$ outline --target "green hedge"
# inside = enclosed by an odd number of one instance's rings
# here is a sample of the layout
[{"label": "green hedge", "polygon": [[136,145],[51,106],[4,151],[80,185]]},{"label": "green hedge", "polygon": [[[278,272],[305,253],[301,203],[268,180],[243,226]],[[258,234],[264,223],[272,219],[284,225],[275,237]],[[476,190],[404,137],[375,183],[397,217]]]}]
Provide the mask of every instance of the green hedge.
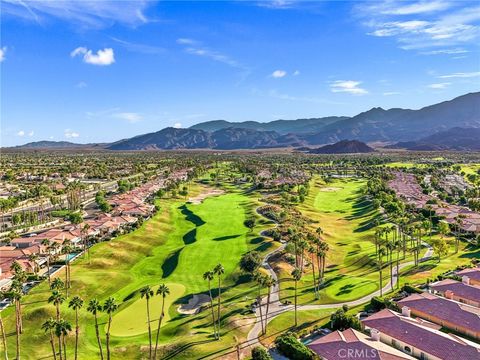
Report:
[{"label": "green hedge", "polygon": [[315,353],[299,341],[290,333],[286,333],[281,335],[275,339],[275,344],[279,352],[285,356],[292,360],[311,360],[318,359]]},{"label": "green hedge", "polygon": [[251,353],[252,355],[252,360],[273,360],[273,359],[270,355],[266,349],[260,346],[257,346],[253,348]]}]

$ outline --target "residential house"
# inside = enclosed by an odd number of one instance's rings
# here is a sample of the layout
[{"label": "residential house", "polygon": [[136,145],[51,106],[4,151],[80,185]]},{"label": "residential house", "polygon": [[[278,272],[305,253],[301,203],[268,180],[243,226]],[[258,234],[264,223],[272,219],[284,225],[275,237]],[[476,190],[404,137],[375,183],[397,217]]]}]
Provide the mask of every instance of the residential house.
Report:
[{"label": "residential house", "polygon": [[450,279],[447,279],[430,284],[431,291],[435,294],[439,294],[447,298],[466,304],[477,307],[480,307],[480,286],[469,285],[469,278],[465,275],[462,282]]}]

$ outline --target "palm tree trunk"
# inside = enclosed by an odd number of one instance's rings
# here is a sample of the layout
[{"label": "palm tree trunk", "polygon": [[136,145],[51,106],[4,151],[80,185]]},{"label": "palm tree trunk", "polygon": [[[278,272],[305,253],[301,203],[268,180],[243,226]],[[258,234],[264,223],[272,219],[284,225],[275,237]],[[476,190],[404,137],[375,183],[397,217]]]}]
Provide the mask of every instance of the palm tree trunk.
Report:
[{"label": "palm tree trunk", "polygon": [[271,292],[271,288],[268,289],[267,302],[266,306],[265,323],[265,335],[267,332],[268,316],[270,300]]},{"label": "palm tree trunk", "polygon": [[100,355],[101,360],[103,360],[104,359],[103,354],[103,352],[100,338],[98,322],[97,316],[95,313],[95,329],[96,333],[97,341],[99,347]]},{"label": "palm tree trunk", "polygon": [[165,297],[162,297],[162,304],[161,313],[159,317],[159,319],[156,337],[156,342],[154,352],[154,360],[156,360],[157,354],[158,344],[159,338],[159,334],[164,314],[164,309]]},{"label": "palm tree trunk", "polygon": [[294,310],[295,322],[295,326],[296,328],[298,323],[297,318],[297,281],[295,278],[295,284],[294,301]]},{"label": "palm tree trunk", "polygon": [[19,317],[17,303],[16,301],[16,359],[19,360],[20,360],[20,334]]},{"label": "palm tree trunk", "polygon": [[76,309],[75,312],[75,319],[76,323],[75,334],[75,360],[77,360],[78,354],[78,345],[79,331],[78,314],[78,309]]},{"label": "palm tree trunk", "polygon": [[214,332],[214,337],[217,339],[216,323],[215,318],[214,311],[213,300],[211,290],[210,280],[209,279],[208,284],[209,292],[210,302],[212,317],[212,321]]},{"label": "palm tree trunk", "polygon": [[311,257],[312,267],[313,279],[314,287],[314,291],[315,299],[318,299],[317,285],[316,280],[315,267],[313,253],[312,253]]},{"label": "palm tree trunk", "polygon": [[219,340],[220,338],[221,319],[220,317],[221,309],[221,279],[219,274],[218,277],[218,299],[217,318],[218,324],[217,328],[218,334],[217,332],[218,338]]},{"label": "palm tree trunk", "polygon": [[148,298],[146,299],[147,305],[147,322],[148,326],[149,342],[149,359],[152,359],[152,339],[151,330],[150,317],[149,304],[149,300]]},{"label": "palm tree trunk", "polygon": [[53,332],[54,331],[50,330],[50,340],[53,356],[54,360],[56,360],[56,353],[54,337]]},{"label": "palm tree trunk", "polygon": [[23,319],[22,310],[22,306],[20,300],[18,300],[18,306],[19,322],[19,330],[21,335],[23,332],[23,324],[22,317]]},{"label": "palm tree trunk", "polygon": [[110,330],[112,318],[112,316],[110,313],[109,317],[107,329],[106,336],[106,342],[107,356],[107,360],[110,360]]},{"label": "palm tree trunk", "polygon": [[262,334],[265,334],[264,322],[263,321],[262,303],[262,299],[260,293],[258,297],[257,296],[257,301],[259,305],[260,319],[261,324]]},{"label": "palm tree trunk", "polygon": [[63,346],[64,356],[64,360],[67,360],[66,345],[65,335],[62,335]]},{"label": "palm tree trunk", "polygon": [[8,360],[8,352],[6,338],[5,330],[3,320],[0,312],[0,329],[2,333],[2,340],[4,351],[4,356],[5,360]]},{"label": "palm tree trunk", "polygon": [[49,287],[51,286],[51,282],[50,265],[50,253],[48,253],[47,258],[47,269],[48,279]]},{"label": "palm tree trunk", "polygon": [[62,360],[63,360],[63,354],[62,345],[61,336],[58,336],[59,350],[59,359]]}]

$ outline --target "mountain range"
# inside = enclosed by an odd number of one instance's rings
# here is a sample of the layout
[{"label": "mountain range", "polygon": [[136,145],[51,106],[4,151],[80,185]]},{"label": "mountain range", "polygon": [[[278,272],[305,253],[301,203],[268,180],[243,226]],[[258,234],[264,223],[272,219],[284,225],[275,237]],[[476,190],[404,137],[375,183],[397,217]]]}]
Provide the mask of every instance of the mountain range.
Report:
[{"label": "mountain range", "polygon": [[[460,96],[454,99],[415,110],[397,108],[387,109],[376,107],[352,117],[338,116],[291,120],[278,120],[270,122],[229,122],[225,120],[217,120],[200,123],[186,129],[166,128],[156,132],[140,135],[108,144],[90,144],[86,145],[63,142],[38,142],[26,144],[17,148],[35,149],[46,148],[94,147],[109,150],[149,150],[172,149],[253,149],[312,146],[330,144],[346,139],[368,142],[400,143],[394,146],[407,148],[422,145],[426,150],[430,141],[433,149],[448,138],[449,143],[444,142],[444,149],[472,149],[478,142],[474,132],[470,130],[463,131],[465,135],[471,134],[473,138],[467,142],[465,136],[460,136],[461,129],[480,128],[480,91]],[[412,141],[420,141],[416,146]],[[459,136],[452,137],[452,132]]]}]

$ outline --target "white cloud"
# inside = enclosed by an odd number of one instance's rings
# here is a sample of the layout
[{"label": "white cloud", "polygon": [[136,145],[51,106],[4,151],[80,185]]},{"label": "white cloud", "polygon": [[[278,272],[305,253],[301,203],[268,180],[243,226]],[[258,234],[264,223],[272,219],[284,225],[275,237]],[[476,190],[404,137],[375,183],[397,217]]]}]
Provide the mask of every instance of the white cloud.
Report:
[{"label": "white cloud", "polygon": [[0,63],[3,62],[6,58],[7,47],[3,46],[5,47],[0,48]]},{"label": "white cloud", "polygon": [[293,76],[297,76],[300,75],[300,71],[299,70],[295,70],[293,73]]},{"label": "white cloud", "polygon": [[70,57],[75,57],[79,55],[83,55],[83,61],[90,64],[104,66],[113,64],[115,61],[113,48],[107,48],[98,50],[96,54],[95,54],[90,50],[84,47],[79,47],[75,49],[70,53]]},{"label": "white cloud", "polygon": [[86,82],[82,81],[81,81],[75,85],[75,87],[80,88],[84,88],[88,86]]},{"label": "white cloud", "polygon": [[122,113],[117,113],[112,115],[113,117],[121,119],[126,121],[130,123],[136,123],[142,120],[143,118],[141,114],[132,112],[120,112]]},{"label": "white cloud", "polygon": [[74,131],[70,129],[65,129],[64,134],[65,138],[69,138],[67,139],[73,138],[77,138],[81,135],[79,133]]},{"label": "white cloud", "polygon": [[430,13],[445,10],[452,6],[452,2],[440,1],[421,1],[407,5],[395,6],[398,5],[394,2],[390,2],[390,7],[388,7],[384,10],[380,12],[384,14],[395,15],[410,15],[415,14]]},{"label": "white cloud", "polygon": [[146,0],[124,1],[120,3],[115,1],[85,1],[81,0],[69,1],[35,0],[2,0],[2,12],[4,14],[43,24],[51,18],[56,18],[74,24],[76,28],[102,28],[114,25],[116,23],[132,26],[137,26],[149,22],[149,20],[145,14],[145,10],[155,2]]},{"label": "white cloud", "polygon": [[295,5],[295,1],[289,0],[262,0],[257,3],[258,6],[273,9],[288,9],[292,7]]},{"label": "white cloud", "polygon": [[423,1],[405,4],[405,2],[391,0],[380,3],[376,2],[372,5],[363,3],[356,7],[357,13],[366,18],[365,25],[373,29],[368,35],[380,37],[394,37],[402,49],[411,50],[433,47],[440,47],[447,48],[447,50],[440,50],[435,54],[448,53],[448,48],[463,45],[476,43],[480,33],[480,6],[472,6],[467,3],[448,1]]},{"label": "white cloud", "polygon": [[401,94],[400,92],[396,92],[392,91],[393,92],[384,92],[383,95],[386,96],[400,95]]},{"label": "white cloud", "polygon": [[187,45],[193,45],[198,43],[198,42],[192,39],[186,38],[181,38],[177,39],[177,41],[178,44]]},{"label": "white cloud", "polygon": [[438,78],[444,78],[442,79],[453,78],[467,78],[478,77],[480,76],[480,72],[458,72],[456,73],[438,76]]},{"label": "white cloud", "polygon": [[430,55],[449,54],[460,54],[469,53],[469,51],[462,48],[456,48],[452,49],[442,49],[429,51],[423,52],[420,54],[426,55]]},{"label": "white cloud", "polygon": [[282,78],[286,76],[287,74],[287,72],[283,70],[275,70],[271,75],[271,77],[276,78]]},{"label": "white cloud", "polygon": [[29,137],[32,137],[34,135],[34,131],[32,129],[28,134]]},{"label": "white cloud", "polygon": [[436,83],[428,85],[429,88],[434,89],[444,89],[448,86],[452,84],[448,82],[443,82],[445,83]]},{"label": "white cloud", "polygon": [[178,129],[181,128],[182,128],[182,124],[179,122],[175,122],[177,123],[174,123],[173,127]]},{"label": "white cloud", "polygon": [[331,83],[330,86],[331,91],[335,93],[340,92],[344,92],[349,93],[355,95],[363,95],[368,94],[368,91],[365,89],[358,86],[362,83],[360,81],[346,80],[338,80]]},{"label": "white cloud", "polygon": [[21,130],[17,132],[17,136],[22,137],[25,135],[25,131],[23,130]]},{"label": "white cloud", "polygon": [[118,43],[123,47],[128,50],[128,51],[141,53],[146,54],[161,54],[165,52],[166,51],[164,48],[156,46],[138,43],[134,43],[123,40],[113,37],[111,37],[112,40]]}]

